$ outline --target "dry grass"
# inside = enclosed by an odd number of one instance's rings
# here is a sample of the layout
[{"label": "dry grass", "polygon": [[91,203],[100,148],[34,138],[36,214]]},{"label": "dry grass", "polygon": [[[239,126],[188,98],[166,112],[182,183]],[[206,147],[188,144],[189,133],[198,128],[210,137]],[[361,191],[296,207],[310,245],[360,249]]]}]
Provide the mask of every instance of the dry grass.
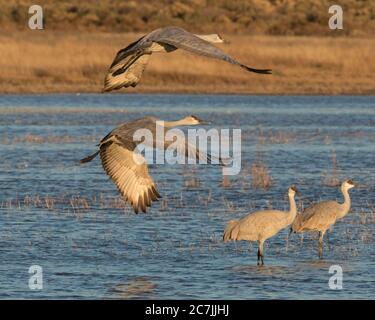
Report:
[{"label": "dry grass", "polygon": [[223,198],[223,202],[226,214],[227,213],[232,213],[236,212],[236,207],[233,201],[231,201],[225,198]]},{"label": "dry grass", "polygon": [[251,165],[252,183],[252,187],[255,189],[261,188],[265,190],[268,190],[271,185],[271,180],[270,176],[268,172],[268,169],[265,164],[261,163],[255,163]]},{"label": "dry grass", "polygon": [[78,217],[82,217],[82,215],[89,212],[94,209],[98,209],[102,210],[107,209],[119,209],[128,213],[132,212],[131,206],[127,204],[125,200],[120,197],[110,198],[104,197],[101,195],[98,197],[94,197],[90,198],[78,195],[63,195],[54,197],[47,195],[43,196],[39,195],[28,195],[23,198],[17,198],[5,200],[0,202],[0,209],[14,209],[19,210],[40,209],[44,209],[56,213],[71,213]]},{"label": "dry grass", "polygon": [[82,142],[95,142],[99,139],[94,136],[82,136],[78,137],[65,135],[64,136],[50,135],[49,136],[43,135],[37,135],[31,134],[19,135],[11,137],[5,134],[2,136],[0,136],[0,143],[9,145],[20,144],[46,144],[44,143],[59,144],[75,143]]},{"label": "dry grass", "polygon": [[231,187],[231,181],[229,176],[227,175],[223,175],[222,178],[221,186],[224,188],[227,188]]},{"label": "dry grass", "polygon": [[332,169],[331,173],[329,173],[325,172],[323,175],[323,184],[327,186],[336,187],[340,185],[340,180],[337,174],[337,159],[336,154],[333,150],[332,155]]},{"label": "dry grass", "polygon": [[[267,76],[247,73],[241,69],[223,62],[196,56],[182,51],[166,54],[154,54],[140,84],[135,88],[121,90],[121,92],[163,92],[277,94],[375,94],[375,65],[373,58],[375,47],[375,38],[322,38],[316,37],[234,36],[225,33],[223,36],[231,41],[231,45],[220,45],[224,50],[242,62],[257,68],[273,68],[273,75]],[[45,30],[18,32],[0,34],[0,84],[2,93],[92,92],[100,92],[105,73],[117,51],[141,35],[140,34],[64,33]],[[282,140],[288,137],[278,137]]]},{"label": "dry grass", "polygon": [[201,183],[198,177],[192,177],[184,180],[184,184],[185,188],[189,189],[196,188],[200,187]]},{"label": "dry grass", "polygon": [[191,189],[198,188],[201,186],[201,182],[197,174],[196,169],[197,168],[189,168],[189,166],[185,165],[183,168],[183,174],[182,172],[184,187],[187,189]]},{"label": "dry grass", "polygon": [[264,161],[265,153],[263,149],[265,143],[265,139],[263,138],[263,134],[261,133],[258,138],[258,141],[256,145],[256,158],[254,162],[251,166],[252,187],[255,189],[262,188],[260,189],[268,190],[271,185],[271,178],[269,174],[268,169]]}]

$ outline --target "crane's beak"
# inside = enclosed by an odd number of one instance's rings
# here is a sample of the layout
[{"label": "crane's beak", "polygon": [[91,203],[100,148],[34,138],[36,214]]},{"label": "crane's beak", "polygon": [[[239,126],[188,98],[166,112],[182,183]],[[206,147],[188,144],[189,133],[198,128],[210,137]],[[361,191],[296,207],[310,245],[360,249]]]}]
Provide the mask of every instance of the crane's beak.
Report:
[{"label": "crane's beak", "polygon": [[205,121],[203,120],[194,115],[190,115],[190,117],[197,121],[199,125],[211,124],[209,123],[211,122]]},{"label": "crane's beak", "polygon": [[199,123],[202,125],[207,125],[211,124],[211,122],[202,120],[199,120]]},{"label": "crane's beak", "polygon": [[196,116],[191,115],[193,116],[192,117],[196,119],[199,123],[200,125],[204,125],[211,124],[211,122],[207,121],[201,119]]}]

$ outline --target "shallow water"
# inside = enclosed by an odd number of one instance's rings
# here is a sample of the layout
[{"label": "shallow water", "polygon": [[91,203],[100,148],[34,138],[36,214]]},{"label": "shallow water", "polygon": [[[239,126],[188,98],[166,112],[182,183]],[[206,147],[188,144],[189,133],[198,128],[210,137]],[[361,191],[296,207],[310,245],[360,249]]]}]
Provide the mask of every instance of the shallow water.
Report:
[{"label": "shallow water", "polygon": [[[31,96],[0,96],[0,139],[1,153],[0,174],[0,298],[124,298],[289,299],[375,298],[375,191],[375,97],[217,96],[183,95],[35,95]],[[191,113],[211,121],[214,128],[242,128],[242,171],[239,177],[231,177],[231,186],[223,189],[221,171],[216,166],[153,166],[150,170],[164,199],[154,204],[149,213],[136,215],[120,201],[116,189],[104,173],[98,159],[87,165],[78,165],[77,161],[95,150],[95,144],[118,123],[146,115],[155,115],[163,119],[176,119]],[[286,210],[288,203],[285,195],[289,185],[295,183],[302,195],[296,200],[305,204],[320,199],[341,199],[339,189],[326,183],[332,172],[332,156],[336,154],[338,179],[352,178],[359,186],[352,190],[352,212],[336,225],[325,241],[325,260],[317,260],[317,241],[315,235],[292,236],[286,249],[287,229],[265,242],[265,267],[256,267],[256,244],[250,245],[246,242],[222,243],[221,238],[226,222],[253,210],[272,207]],[[260,157],[269,170],[273,182],[268,191],[251,187],[250,165]],[[330,265],[340,265],[343,269],[343,290],[330,290],[328,285]],[[31,265],[40,265],[43,269],[43,290],[30,290],[28,269]],[[193,178],[200,182],[190,185]]]}]

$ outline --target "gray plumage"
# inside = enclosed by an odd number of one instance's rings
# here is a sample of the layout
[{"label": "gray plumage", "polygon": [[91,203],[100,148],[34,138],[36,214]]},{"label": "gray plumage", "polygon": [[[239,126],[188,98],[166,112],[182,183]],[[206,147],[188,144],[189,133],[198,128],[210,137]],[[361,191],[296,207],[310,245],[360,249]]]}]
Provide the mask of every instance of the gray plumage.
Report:
[{"label": "gray plumage", "polygon": [[290,210],[287,212],[276,210],[265,210],[252,213],[239,220],[233,220],[229,221],[227,227],[224,232],[223,238],[224,242],[232,240],[239,241],[237,240],[258,241],[259,245],[258,252],[258,266],[260,263],[264,264],[263,247],[265,240],[277,234],[281,230],[289,226],[295,218],[297,211],[295,200],[296,188],[294,187],[289,187],[288,193],[290,204]]},{"label": "gray plumage", "polygon": [[348,190],[355,186],[351,180],[347,180],[342,183],[341,188],[344,198],[344,202],[341,204],[335,201],[322,201],[312,205],[304,210],[301,214],[298,215],[292,225],[290,232],[300,233],[303,232],[319,232],[319,257],[322,258],[323,252],[323,238],[326,231],[340,219],[346,216],[350,210],[351,202]]},{"label": "gray plumage", "polygon": [[[145,159],[140,153],[134,152],[137,145],[141,143],[147,145],[148,141],[134,141],[134,135],[138,129],[148,130],[152,135],[152,140],[147,147],[158,148],[162,142],[166,150],[172,142],[165,139],[165,131],[164,136],[160,137],[156,134],[156,127],[161,125],[166,129],[172,128],[177,126],[206,124],[206,123],[195,116],[189,116],[177,121],[165,121],[161,124],[159,119],[152,117],[146,117],[121,124],[114,129],[99,142],[99,150],[81,160],[81,163],[86,163],[92,161],[99,153],[103,168],[116,185],[122,196],[132,205],[136,214],[140,210],[146,212],[147,207],[151,206],[152,201],[157,201],[160,197],[155,184],[148,172],[147,164]],[[212,163],[216,161],[220,164],[221,159],[215,159],[209,154],[199,149],[194,145],[190,143],[183,136],[179,139],[173,142],[178,153],[181,149],[185,152],[182,156]],[[178,143],[184,143],[183,148],[178,147]]]},{"label": "gray plumage", "polygon": [[242,64],[223,52],[223,51],[209,43],[223,42],[221,38],[217,34],[209,35],[195,35],[178,27],[167,27],[157,29],[142,37],[125,48],[120,50],[113,61],[105,78],[105,82],[103,91],[110,91],[130,86],[135,87],[139,82],[149,60],[150,56],[153,52],[171,52],[178,49],[182,49],[196,54],[225,61],[232,64],[237,65],[248,71],[263,74],[268,74],[272,71],[268,69],[254,69]]}]

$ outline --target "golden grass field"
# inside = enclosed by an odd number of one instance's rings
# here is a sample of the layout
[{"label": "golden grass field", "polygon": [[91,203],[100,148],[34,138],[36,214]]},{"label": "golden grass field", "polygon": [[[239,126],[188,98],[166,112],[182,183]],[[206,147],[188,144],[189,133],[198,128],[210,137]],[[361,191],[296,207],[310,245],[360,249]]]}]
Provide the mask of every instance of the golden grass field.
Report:
[{"label": "golden grass field", "polygon": [[[256,68],[269,68],[273,70],[273,75],[260,75],[247,72],[240,68],[223,62],[196,56],[181,50],[167,54],[154,54],[140,82],[136,88],[123,89],[117,92],[129,93],[140,92],[229,93],[256,94],[375,94],[375,42],[375,38],[335,37],[260,36],[221,34],[230,44],[218,45],[226,52],[243,63]],[[101,92],[104,75],[117,51],[143,34],[131,33],[69,32],[42,30],[38,31],[17,31],[0,34],[0,93],[93,92]]]}]

